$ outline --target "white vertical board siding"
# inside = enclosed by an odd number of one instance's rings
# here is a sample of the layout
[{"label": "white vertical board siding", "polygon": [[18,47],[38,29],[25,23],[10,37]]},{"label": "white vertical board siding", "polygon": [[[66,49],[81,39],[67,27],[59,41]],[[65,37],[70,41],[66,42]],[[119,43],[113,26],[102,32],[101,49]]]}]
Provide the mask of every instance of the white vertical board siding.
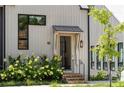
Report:
[{"label": "white vertical board siding", "polygon": [[[88,51],[87,42],[88,39],[87,34],[87,11],[85,10],[80,10],[80,8],[79,6],[71,5],[58,5],[60,6],[53,5],[55,6],[51,5],[32,6],[28,5],[30,6],[6,6],[6,56],[10,55],[12,56],[16,56],[19,54],[23,54],[30,55],[33,53],[36,55],[41,55],[45,54],[49,57],[51,57],[52,56],[54,51],[53,46],[53,32],[52,25],[61,25],[74,26],[78,26],[85,32],[82,32],[80,33],[81,37],[80,37],[83,42],[83,48],[80,48],[80,59],[84,62],[85,66],[85,70],[86,76],[85,78],[87,79],[88,60],[87,56],[88,54],[87,49]],[[18,50],[18,14],[22,14],[41,15],[46,15],[46,26],[36,26],[30,25],[29,28],[29,50]],[[83,73],[83,72],[83,68],[81,68],[80,71],[82,71],[81,73]],[[50,44],[48,46],[47,42],[49,42],[50,40]]]},{"label": "white vertical board siding", "polygon": [[[104,26],[103,26],[96,21],[91,17],[90,18],[90,46],[96,46],[97,44],[98,39],[101,34],[103,34],[103,32]],[[120,22],[114,17],[114,15],[110,18],[110,22],[114,25],[116,25]],[[96,63],[95,61],[95,69],[91,69],[90,74],[92,75],[96,74],[99,70],[97,70]],[[117,38],[119,42],[124,40],[123,39],[123,37],[122,39],[123,35],[121,32],[120,34],[118,34]],[[102,8],[106,8],[103,6],[95,6],[100,9]],[[115,65],[115,70],[117,70],[117,64],[118,66],[117,61],[117,59]],[[103,62],[101,62],[101,65],[103,71]],[[114,72],[116,71],[111,72],[113,73],[113,75],[117,74]]]}]

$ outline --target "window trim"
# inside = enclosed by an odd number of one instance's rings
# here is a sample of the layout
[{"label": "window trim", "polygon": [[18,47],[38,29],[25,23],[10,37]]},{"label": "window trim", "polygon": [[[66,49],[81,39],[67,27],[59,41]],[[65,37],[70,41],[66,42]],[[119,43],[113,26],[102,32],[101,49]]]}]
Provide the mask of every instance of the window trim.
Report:
[{"label": "window trim", "polygon": [[[46,15],[41,15],[29,14],[23,14],[19,13],[18,16],[18,37],[17,35],[18,41],[18,50],[29,50],[29,24],[30,26],[29,21],[29,16],[45,16],[45,20],[46,19]],[[27,33],[27,48],[23,49],[25,48],[19,48],[19,39],[20,41],[19,36],[19,15],[23,15],[28,16],[28,20]],[[36,25],[39,26],[46,26],[47,19],[45,22],[45,25]],[[35,24],[34,26],[36,26]]]}]

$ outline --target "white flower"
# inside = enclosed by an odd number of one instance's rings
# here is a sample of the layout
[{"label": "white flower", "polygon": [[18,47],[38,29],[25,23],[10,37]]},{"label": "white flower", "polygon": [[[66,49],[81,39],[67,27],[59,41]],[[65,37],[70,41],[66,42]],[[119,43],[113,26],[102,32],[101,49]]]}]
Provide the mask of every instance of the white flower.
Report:
[{"label": "white flower", "polygon": [[53,68],[50,69],[53,70]]},{"label": "white flower", "polygon": [[50,65],[46,65],[45,68],[48,68],[49,66]]},{"label": "white flower", "polygon": [[40,67],[41,70],[45,68],[44,67]]},{"label": "white flower", "polygon": [[16,60],[16,63],[19,63],[19,60]]},{"label": "white flower", "polygon": [[48,75],[46,74],[48,73],[44,72],[45,75]]},{"label": "white flower", "polygon": [[38,60],[36,57],[34,61],[37,62]]},{"label": "white flower", "polygon": [[47,57],[45,61],[48,62],[49,60]]},{"label": "white flower", "polygon": [[15,64],[15,66],[18,66],[18,64]]}]

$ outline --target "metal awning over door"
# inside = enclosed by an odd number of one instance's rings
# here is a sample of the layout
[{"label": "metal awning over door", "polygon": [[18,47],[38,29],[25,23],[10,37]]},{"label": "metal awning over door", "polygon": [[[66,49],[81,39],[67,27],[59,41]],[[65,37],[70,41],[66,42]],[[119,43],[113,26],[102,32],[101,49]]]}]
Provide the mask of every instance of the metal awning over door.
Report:
[{"label": "metal awning over door", "polygon": [[70,32],[74,33],[72,32],[76,33],[83,32],[83,30],[81,30],[79,26],[63,26],[57,25],[53,25],[53,30],[57,32]]}]

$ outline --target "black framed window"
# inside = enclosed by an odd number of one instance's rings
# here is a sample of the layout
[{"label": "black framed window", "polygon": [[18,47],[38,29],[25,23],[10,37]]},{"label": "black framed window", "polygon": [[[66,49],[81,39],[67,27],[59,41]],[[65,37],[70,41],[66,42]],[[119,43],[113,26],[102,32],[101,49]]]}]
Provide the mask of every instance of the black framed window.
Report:
[{"label": "black framed window", "polygon": [[29,25],[46,25],[46,16],[44,15],[30,15],[29,18]]},{"label": "black framed window", "polygon": [[95,52],[93,51],[92,50],[94,47],[95,46],[91,46],[91,65],[91,69],[95,69],[95,60],[96,56],[95,58]]},{"label": "black framed window", "polygon": [[97,52],[96,55],[97,67],[98,70],[101,70],[101,61],[99,60],[99,56]]},{"label": "black framed window", "polygon": [[120,53],[120,57],[118,59],[118,65],[119,67],[123,66],[123,60],[124,62],[123,57],[123,42],[119,42],[118,45],[118,52]]},{"label": "black framed window", "polygon": [[[96,66],[97,70],[101,70],[101,61],[100,61],[98,52],[96,52]],[[97,46],[99,46],[98,44]]]},{"label": "black framed window", "polygon": [[31,15],[23,14],[19,14],[18,17],[18,49],[21,50],[28,50],[29,46],[29,33],[28,35],[29,31],[28,33],[29,25],[46,25],[46,16],[44,15]]},{"label": "black framed window", "polygon": [[115,57],[112,58],[111,66],[111,70],[114,71],[115,71]]},{"label": "black framed window", "polygon": [[103,59],[103,70],[108,70],[108,66],[107,57],[106,55]]},{"label": "black framed window", "polygon": [[24,50],[28,49],[28,16],[26,15],[20,15],[22,14],[18,15],[18,49],[23,49],[21,50],[26,49]]}]

